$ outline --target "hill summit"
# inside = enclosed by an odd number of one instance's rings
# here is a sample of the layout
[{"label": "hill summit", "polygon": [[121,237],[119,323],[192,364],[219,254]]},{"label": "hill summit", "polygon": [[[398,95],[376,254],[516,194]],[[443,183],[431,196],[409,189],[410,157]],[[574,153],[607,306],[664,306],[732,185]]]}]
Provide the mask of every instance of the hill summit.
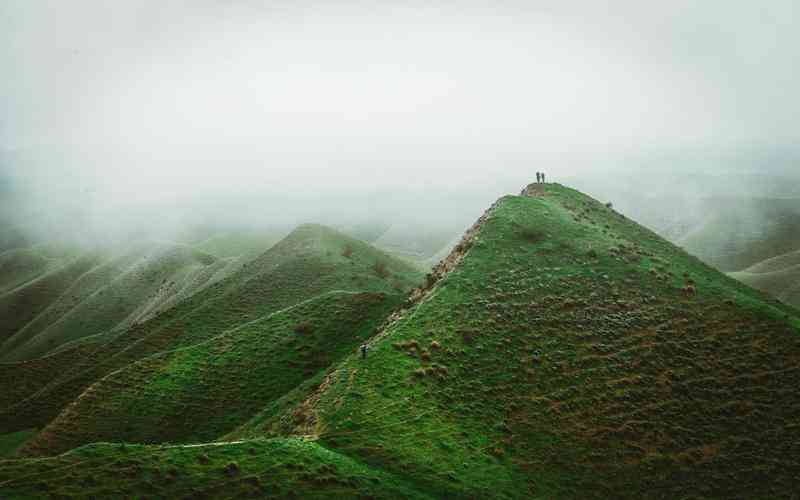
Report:
[{"label": "hill summit", "polygon": [[[800,321],[799,312],[717,271],[598,201],[558,184],[532,184],[519,195],[502,197],[471,227],[449,255],[369,339],[368,357],[350,347],[322,373],[263,406],[251,419],[238,418],[237,426],[198,452],[196,447],[93,445],[53,458],[0,462],[0,493],[19,497],[75,492],[73,484],[83,484],[83,495],[211,496],[264,495],[483,498],[714,498],[792,497],[800,474],[800,392]],[[229,335],[218,342],[147,360],[133,369],[115,373],[91,389],[91,398],[73,406],[29,450],[46,456],[49,438],[72,443],[70,425],[95,409],[114,411],[114,381],[125,379],[125,392],[145,401],[134,388],[141,376],[147,388],[182,380],[182,364],[207,355],[250,370],[263,354],[286,356],[289,350],[235,348],[238,338]],[[279,338],[299,317],[268,319],[269,335]],[[312,352],[342,333],[333,328],[308,346]],[[351,303],[373,314],[383,307],[372,299]],[[197,404],[187,391],[170,388],[171,393]],[[340,309],[331,295],[319,305]],[[13,478],[36,474],[36,484]],[[102,439],[113,440],[113,433],[106,429]],[[240,339],[258,339],[257,330]],[[175,409],[160,399],[158,408]]]}]

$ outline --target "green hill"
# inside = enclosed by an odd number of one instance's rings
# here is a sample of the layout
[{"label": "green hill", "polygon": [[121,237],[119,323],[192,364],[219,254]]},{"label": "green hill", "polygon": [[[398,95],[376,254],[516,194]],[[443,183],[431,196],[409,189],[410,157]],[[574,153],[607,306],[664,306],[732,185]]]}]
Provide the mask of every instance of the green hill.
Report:
[{"label": "green hill", "polygon": [[624,497],[758,497],[768,480],[772,497],[791,495],[800,467],[798,458],[800,397],[794,389],[800,378],[800,340],[797,313],[718,272],[590,198],[560,186],[533,189],[527,197],[504,197],[493,207],[436,272],[440,277],[403,316],[372,340],[372,355],[364,362],[351,355],[325,379],[320,390],[267,428],[317,437],[322,444],[377,467],[417,480],[418,487],[442,496],[595,498]]},{"label": "green hill", "polygon": [[[800,312],[721,273],[593,199],[560,185],[531,185],[519,196],[506,196],[493,205],[410,298],[370,340],[370,354],[365,360],[352,350],[317,379],[313,376],[274,400],[215,444],[197,448],[92,445],[58,457],[0,462],[0,494],[11,497],[60,495],[208,496],[358,496],[464,498],[789,498],[795,495],[800,469],[800,392]],[[150,358],[160,372],[170,360],[179,360],[167,379],[145,377],[137,391],[146,391],[155,380],[164,387],[182,379],[181,366],[194,370],[190,355],[170,354],[164,359]],[[136,393],[135,368],[122,390],[123,398]],[[94,387],[109,395],[116,373]],[[202,321],[182,333],[198,342]],[[291,252],[334,245],[292,244]],[[156,318],[166,317],[197,298],[199,294]],[[37,450],[47,448],[47,433],[41,435]],[[83,407],[79,399],[63,416]],[[291,451],[274,448],[291,443]]]},{"label": "green hill", "polygon": [[356,351],[358,346],[373,334],[375,329],[402,299],[401,295],[389,296],[373,293],[331,292],[242,326],[200,344],[151,356],[111,374],[94,384],[37,436],[27,449],[28,453],[52,454],[93,442],[115,440],[144,443],[163,442],[194,442],[215,440],[245,422],[266,405],[296,388],[306,380],[315,377],[346,354]]},{"label": "green hill", "polygon": [[[81,268],[82,273],[63,276],[61,271],[53,272],[60,281],[58,289],[62,293],[35,296],[37,314],[24,324],[15,324],[16,328],[0,346],[0,361],[17,361],[41,356],[67,342],[119,328],[126,328],[134,323],[142,321],[212,283],[215,277],[223,273],[227,263],[187,247],[165,244],[142,244],[120,257],[102,258],[89,268]],[[21,309],[20,304],[29,305],[24,299],[31,289],[36,289],[41,281],[48,281],[49,275],[28,285],[0,297],[0,310]],[[27,306],[25,312],[35,308]]]},{"label": "green hill", "polygon": [[289,231],[276,230],[270,231],[247,231],[241,230],[217,233],[204,240],[191,245],[197,249],[220,258],[242,258],[246,260],[257,257],[287,235]]},{"label": "green hill", "polygon": [[740,271],[767,259],[800,249],[800,200],[796,198],[754,198],[735,197],[731,198],[714,198],[703,200],[701,210],[705,218],[688,233],[677,239],[679,244],[708,263],[726,272]]},{"label": "green hill", "polygon": [[67,405],[92,384],[110,373],[153,354],[194,345],[273,313],[330,291],[339,290],[394,294],[405,293],[422,280],[421,273],[411,266],[364,243],[322,226],[305,225],[299,227],[283,240],[227,278],[211,285],[151,319],[122,330],[86,338],[86,344],[73,344],[72,349],[90,349],[79,362],[63,368],[35,392],[0,411],[0,429],[8,432],[46,425]]},{"label": "green hill", "polygon": [[728,273],[730,276],[758,289],[769,293],[780,300],[796,307],[800,307],[800,250],[766,260],[739,272]]},{"label": "green hill", "polygon": [[70,260],[62,266],[28,283],[24,286],[0,295],[0,359],[4,359],[8,352],[4,346],[6,342],[62,296],[79,278],[102,262],[102,257],[97,254],[86,253],[79,257]]},{"label": "green hill", "polygon": [[35,249],[21,249],[9,250],[0,254],[0,294],[10,291],[42,275],[53,266],[51,261]]}]

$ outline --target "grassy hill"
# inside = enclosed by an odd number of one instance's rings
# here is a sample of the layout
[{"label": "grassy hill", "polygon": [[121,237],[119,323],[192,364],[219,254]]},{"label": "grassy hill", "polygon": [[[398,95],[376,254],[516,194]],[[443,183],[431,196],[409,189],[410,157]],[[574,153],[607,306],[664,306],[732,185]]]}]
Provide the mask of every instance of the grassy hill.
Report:
[{"label": "grassy hill", "polygon": [[707,262],[726,272],[740,271],[767,259],[800,249],[800,198],[713,198],[704,200],[701,213],[706,214],[705,219],[686,234],[677,239],[677,243]]},{"label": "grassy hill", "polygon": [[797,311],[784,306],[718,272],[590,198],[559,186],[534,189],[528,197],[503,197],[438,271],[441,276],[402,317],[372,340],[372,354],[364,363],[352,355],[327,377],[319,391],[267,428],[316,436],[322,444],[384,470],[414,478],[421,489],[445,496],[540,497],[757,497],[769,481],[770,497],[790,495],[800,468],[797,419],[800,397],[794,389],[800,378],[800,340]]},{"label": "grassy hill", "polygon": [[[0,347],[0,361],[17,361],[41,356],[67,342],[119,328],[124,328],[143,320],[187,297],[211,283],[224,272],[227,263],[188,247],[166,244],[142,244],[122,255],[91,261],[91,266],[79,267],[80,273],[65,273],[61,269],[34,282],[0,297],[0,311],[21,310],[24,314],[36,309],[37,314],[25,322],[19,321],[6,331],[7,337]],[[40,283],[48,283],[57,293],[47,294],[38,291]]]},{"label": "grassy hill", "polygon": [[800,307],[800,250],[766,260],[739,272],[728,273],[730,276],[758,289],[769,293],[780,300],[796,307]]},{"label": "grassy hill", "polygon": [[34,393],[0,410],[0,429],[9,432],[34,427],[43,427],[92,384],[110,373],[153,354],[194,345],[273,313],[330,291],[338,290],[393,294],[405,293],[422,280],[421,273],[410,265],[391,257],[367,244],[322,226],[306,225],[299,227],[283,240],[227,278],[211,285],[151,319],[122,330],[87,338],[87,343],[72,345],[73,349],[89,349],[80,361],[63,369]]},{"label": "grassy hill", "polygon": [[242,258],[246,260],[257,257],[287,235],[289,231],[276,230],[268,231],[249,231],[242,230],[236,231],[219,232],[199,242],[192,244],[194,248],[220,258]]},{"label": "grassy hill", "polygon": [[[93,445],[59,457],[0,462],[0,494],[16,497],[70,493],[80,495],[236,496],[244,493],[279,496],[429,496],[439,498],[792,498],[800,472],[800,392],[800,312],[719,272],[595,200],[560,185],[534,185],[521,196],[506,196],[493,205],[407,302],[370,340],[370,355],[364,360],[352,351],[320,377],[313,376],[273,401],[212,446],[194,448]],[[189,357],[182,360],[160,384],[181,380],[180,366],[193,367]],[[300,461],[310,473],[279,476]],[[147,376],[138,390],[144,391],[153,381]],[[345,462],[351,476],[341,481]],[[134,387],[125,387],[122,394],[136,394]],[[273,448],[291,443],[291,451]],[[293,253],[308,245],[294,245]]]},{"label": "grassy hill", "polygon": [[266,405],[298,387],[302,382],[319,374],[346,354],[356,351],[359,345],[373,334],[375,329],[402,300],[402,296],[371,293],[330,292],[316,298],[241,326],[195,346],[156,354],[108,375],[92,386],[40,433],[27,448],[26,453],[53,454],[93,442],[115,440],[144,443],[163,442],[198,442],[215,440],[245,422]]},{"label": "grassy hill", "polygon": [[68,250],[49,246],[35,246],[10,250],[0,253],[0,295],[19,287],[63,265],[68,258],[74,253]]}]

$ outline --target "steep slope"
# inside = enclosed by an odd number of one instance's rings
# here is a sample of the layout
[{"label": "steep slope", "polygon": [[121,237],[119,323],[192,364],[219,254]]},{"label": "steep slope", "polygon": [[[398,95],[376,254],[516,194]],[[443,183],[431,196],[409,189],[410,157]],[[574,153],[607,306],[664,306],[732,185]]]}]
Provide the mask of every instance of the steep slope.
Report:
[{"label": "steep slope", "polygon": [[399,303],[403,297],[372,293],[330,292],[319,297],[239,327],[198,345],[151,356],[111,374],[94,384],[38,435],[26,450],[27,454],[56,454],[83,444],[101,441],[120,441],[145,443],[210,441],[222,436],[250,418],[267,404],[294,389],[358,347]]},{"label": "steep slope", "polygon": [[[66,263],[62,266],[28,283],[24,286],[0,295],[0,344],[5,342],[23,328],[56,301],[83,275],[102,262],[102,258],[99,254],[87,253]],[[4,347],[0,352],[0,359],[7,353]]]},{"label": "steep slope", "polygon": [[728,273],[730,276],[758,289],[766,292],[786,303],[800,308],[800,250],[766,260],[739,272]]},{"label": "steep slope", "polygon": [[146,322],[135,324],[126,330],[89,338],[93,343],[92,351],[80,362],[71,366],[36,392],[0,411],[0,429],[7,432],[45,425],[91,384],[110,373],[153,354],[197,344],[242,325],[332,290],[344,290],[394,294],[405,292],[421,281],[421,273],[414,268],[364,243],[322,226],[305,225],[299,227],[279,243],[229,277],[210,286]]},{"label": "steep slope", "polygon": [[[165,244],[142,244],[123,255],[106,259],[79,276],[75,276],[65,291],[46,304],[42,301],[43,310],[23,326],[19,327],[0,347],[2,361],[16,361],[34,358],[46,354],[64,343],[117,328],[124,328],[138,321],[144,320],[178,300],[194,293],[212,282],[214,276],[225,268],[226,263],[187,247]],[[17,296],[27,293],[24,287],[0,298],[2,302],[18,303]]]},{"label": "steep slope", "polygon": [[505,197],[496,204],[432,276],[430,288],[418,296],[418,302],[372,340],[368,360],[350,356],[328,376],[314,395],[261,429],[315,436],[327,447],[415,481],[419,488],[444,496],[581,498],[702,497],[748,498],[792,496],[800,469],[800,394],[794,389],[800,380],[800,341],[797,312],[723,275],[594,200],[557,185],[533,186],[524,197]]}]

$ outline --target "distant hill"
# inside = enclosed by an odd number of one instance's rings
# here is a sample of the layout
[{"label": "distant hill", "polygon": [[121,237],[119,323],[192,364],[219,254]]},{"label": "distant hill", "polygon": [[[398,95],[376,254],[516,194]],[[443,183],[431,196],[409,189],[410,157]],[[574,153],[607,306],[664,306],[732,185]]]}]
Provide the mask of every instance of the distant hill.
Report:
[{"label": "distant hill", "polygon": [[692,253],[723,271],[739,271],[756,264],[761,261],[800,249],[800,198],[778,199],[732,199],[720,198],[706,201],[704,212],[709,215],[702,223],[678,239],[678,243]]},{"label": "distant hill", "polygon": [[[15,498],[67,495],[188,497],[295,496],[306,497],[563,498],[792,498],[800,475],[800,312],[718,271],[598,201],[566,187],[551,184],[527,186],[522,195],[501,197],[471,228],[427,278],[369,339],[369,353],[365,360],[353,348],[362,336],[346,337],[341,350],[328,342],[347,331],[328,321],[340,285],[362,281],[361,289],[388,295],[418,275],[365,244],[318,226],[303,226],[244,269],[117,338],[146,340],[146,349],[127,343],[125,363],[95,376],[88,392],[65,386],[38,392],[41,405],[68,390],[81,395],[46,429],[23,447],[23,454],[46,455],[89,440],[157,439],[192,440],[191,427],[199,420],[197,439],[207,439],[226,427],[233,429],[210,444],[149,446],[104,443],[85,446],[55,457],[0,462],[0,496]],[[7,433],[32,421],[33,399],[0,416]],[[293,380],[276,392],[257,366],[287,360],[285,375]],[[327,349],[343,356],[325,369],[317,363],[299,383],[303,352],[312,360]],[[321,337],[301,337],[291,312],[303,311]],[[262,395],[263,406],[239,401],[250,389]],[[297,338],[294,352],[278,338]],[[284,305],[322,296],[292,310]],[[250,321],[239,336],[230,331]],[[344,306],[340,315],[357,318]]]},{"label": "distant hill", "polygon": [[728,273],[729,275],[755,288],[769,293],[783,302],[800,308],[800,250],[768,259],[739,272]]},{"label": "distant hill", "polygon": [[0,314],[12,319],[3,322],[0,332],[4,341],[0,346],[0,361],[17,361],[42,356],[65,343],[89,336],[128,326],[145,320],[224,276],[228,263],[188,247],[165,244],[142,244],[120,256],[85,255],[0,296]]},{"label": "distant hill", "polygon": [[421,261],[428,259],[441,250],[464,229],[461,225],[454,223],[450,225],[437,225],[415,224],[411,222],[406,223],[395,223],[390,227],[373,242],[375,246],[395,254]]},{"label": "distant hill", "polygon": [[192,245],[195,248],[219,258],[242,258],[246,260],[256,257],[271,247],[287,235],[289,231],[276,230],[270,231],[259,231],[253,230],[247,231],[241,230],[239,231],[228,231],[218,233]]},{"label": "distant hill", "polygon": [[[0,410],[0,429],[7,432],[44,426],[94,382],[113,372],[153,354],[194,345],[273,313],[325,293],[338,290],[392,294],[405,294],[422,280],[422,273],[415,268],[380,251],[363,242],[319,225],[305,225],[299,227],[280,242],[255,259],[243,265],[232,275],[214,283],[146,321],[134,323],[128,328],[109,331],[69,345],[56,353],[59,359],[72,360],[55,373],[47,372],[48,362],[0,365],[0,371],[28,373],[37,380],[26,384],[36,388],[36,392],[27,394]],[[12,380],[0,381],[0,390],[3,384],[12,384]],[[9,393],[19,394],[20,390],[8,389]]]}]

